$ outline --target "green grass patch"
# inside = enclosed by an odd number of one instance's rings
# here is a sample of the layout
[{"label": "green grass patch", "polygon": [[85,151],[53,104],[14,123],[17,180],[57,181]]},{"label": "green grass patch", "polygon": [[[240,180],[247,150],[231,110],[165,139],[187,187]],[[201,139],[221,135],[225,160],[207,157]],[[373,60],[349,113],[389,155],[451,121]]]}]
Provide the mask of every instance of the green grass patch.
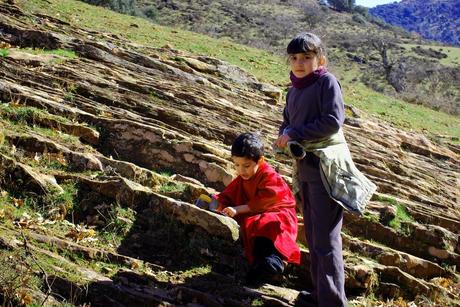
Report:
[{"label": "green grass patch", "polygon": [[106,225],[103,229],[106,232],[113,234],[126,235],[130,229],[131,226],[136,217],[136,213],[133,209],[122,207],[118,204],[112,206],[105,217]]},{"label": "green grass patch", "polygon": [[24,124],[33,124],[37,121],[45,119],[50,119],[58,122],[65,123],[69,123],[69,120],[63,117],[51,114],[43,110],[33,107],[26,106],[20,105],[14,105],[10,103],[2,103],[0,106],[0,117],[7,118],[16,122]]},{"label": "green grass patch", "polygon": [[36,169],[42,173],[47,173],[47,171],[52,170],[63,171],[67,171],[68,169],[67,161],[62,153],[45,153],[41,155],[37,153],[33,159],[27,159],[22,162]]},{"label": "green grass patch", "polygon": [[56,192],[45,195],[43,201],[46,205],[48,209],[47,211],[56,210],[61,210],[61,212],[64,216],[68,211],[72,211],[75,205],[76,205],[77,187],[75,182],[68,181],[65,183],[61,183],[60,186],[63,190],[62,192]]},{"label": "green grass patch", "polygon": [[[40,263],[44,270],[48,272],[48,274],[54,274],[61,277],[73,282],[79,284],[85,283],[86,281],[82,275],[78,270],[77,267],[70,264],[59,259],[53,258],[46,255],[40,255],[38,258],[39,263]],[[78,254],[72,253],[70,258],[69,255],[65,255],[65,252],[61,252],[60,256],[66,256],[73,261],[77,256]],[[63,269],[58,271],[54,268],[57,268],[55,267]]]},{"label": "green grass patch", "polygon": [[252,299],[251,306],[264,306],[264,302],[261,299],[257,298],[253,300]]},{"label": "green grass patch", "polygon": [[366,211],[364,212],[362,217],[368,221],[374,223],[379,223],[379,216],[368,211]]},{"label": "green grass patch", "polygon": [[405,48],[410,55],[415,57],[422,58],[422,56],[412,51],[412,48],[416,48],[418,45],[421,48],[426,50],[431,49],[442,53],[448,56],[439,60],[440,64],[447,66],[456,67],[460,65],[460,47],[454,47],[430,45],[403,44],[401,46]]},{"label": "green grass patch", "polygon": [[423,106],[410,104],[398,99],[386,96],[377,92],[371,90],[361,84],[354,84],[353,86],[349,85],[344,85],[345,102],[358,108],[383,120],[393,124],[406,130],[429,131],[432,135],[447,135],[454,138],[454,142],[459,143],[460,135],[460,121],[458,116],[451,115],[441,112],[433,110]]},{"label": "green grass patch", "polygon": [[164,184],[159,187],[159,192],[162,193],[168,194],[169,193],[180,193],[185,192],[185,191],[187,187],[186,185],[182,183],[169,182]]},{"label": "green grass patch", "polygon": [[47,128],[35,127],[34,130],[42,135],[50,137],[52,139],[60,141],[67,144],[75,144],[73,145],[80,144],[80,142],[79,137],[72,135],[66,134],[56,130]]},{"label": "green grass patch", "polygon": [[51,54],[60,56],[72,59],[78,58],[78,55],[73,50],[59,49],[49,50],[38,48],[24,48],[22,49],[18,49],[21,51],[32,54],[36,55],[47,54]]},{"label": "green grass patch", "polygon": [[378,201],[385,202],[396,208],[396,212],[394,218],[389,221],[387,225],[396,230],[405,233],[409,230],[403,225],[406,223],[410,223],[414,222],[413,217],[409,214],[404,205],[400,203],[394,198],[375,194],[372,199]]},{"label": "green grass patch", "polygon": [[156,172],[161,176],[166,177],[170,177],[174,174],[171,171],[167,170],[158,170]]},{"label": "green grass patch", "polygon": [[209,265],[195,266],[193,267],[184,271],[181,273],[181,277],[188,278],[193,278],[211,273],[212,269],[212,266],[208,264]]},{"label": "green grass patch", "polygon": [[[59,123],[70,123],[69,119],[59,116],[50,114],[42,110],[33,107],[17,106],[12,106],[9,104],[0,104],[0,116],[1,124],[5,130],[10,130],[20,134],[27,134],[30,130],[54,140],[69,144],[80,144],[80,139],[76,136],[64,133],[56,129],[39,127],[42,124],[47,127],[46,121],[49,120]],[[3,141],[3,133],[0,136],[0,141]]]},{"label": "green grass patch", "polygon": [[18,106],[14,106],[10,104],[0,104],[0,114],[3,118],[7,118],[16,122],[22,123],[26,124],[31,121],[33,123],[35,119],[43,118],[44,116],[42,111],[36,108],[32,107]]},{"label": "green grass patch", "polygon": [[27,215],[32,219],[42,216],[49,219],[61,219],[66,215],[68,211],[72,211],[74,205],[76,193],[76,188],[75,183],[68,182],[60,185],[63,190],[62,192],[57,190],[48,193],[42,196],[30,195],[22,191],[15,191],[11,192],[7,191],[0,191],[0,219],[10,223],[15,220]]},{"label": "green grass patch", "polygon": [[394,219],[393,219],[389,222],[389,226],[398,231],[399,231],[403,230],[402,223],[405,222],[413,222],[414,220],[410,214],[409,214],[405,208],[405,207],[398,203],[396,207],[396,214]]},{"label": "green grass patch", "polygon": [[13,197],[9,192],[2,190],[0,193],[0,221],[6,224],[12,224],[12,221],[16,219],[21,217],[25,212],[31,213],[32,210],[26,204],[23,199]]},{"label": "green grass patch", "polygon": [[2,48],[1,50],[0,48],[0,57],[8,57],[9,53],[9,49]]},{"label": "green grass patch", "polygon": [[388,203],[394,206],[397,206],[399,204],[397,200],[393,198],[377,194],[374,194],[372,198],[372,200],[384,202]]}]

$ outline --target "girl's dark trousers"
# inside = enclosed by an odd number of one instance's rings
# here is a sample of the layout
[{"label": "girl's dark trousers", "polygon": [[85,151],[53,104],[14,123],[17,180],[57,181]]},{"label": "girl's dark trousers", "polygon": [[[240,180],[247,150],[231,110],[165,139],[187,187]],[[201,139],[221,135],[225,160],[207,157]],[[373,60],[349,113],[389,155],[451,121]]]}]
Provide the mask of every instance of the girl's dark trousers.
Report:
[{"label": "girl's dark trousers", "polygon": [[343,208],[330,198],[321,180],[319,165],[319,160],[310,153],[299,165],[301,189],[300,195],[303,203],[304,222],[311,262],[311,275],[314,288],[312,294],[320,307],[335,307],[346,306],[346,299],[344,287],[344,266],[342,252],[341,230],[343,218]]}]

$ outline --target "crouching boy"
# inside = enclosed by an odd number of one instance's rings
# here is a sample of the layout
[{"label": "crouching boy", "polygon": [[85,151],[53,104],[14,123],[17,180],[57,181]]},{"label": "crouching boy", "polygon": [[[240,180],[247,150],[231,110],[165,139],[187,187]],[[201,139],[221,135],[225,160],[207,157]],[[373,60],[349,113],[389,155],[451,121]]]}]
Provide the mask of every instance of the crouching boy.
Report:
[{"label": "crouching boy", "polygon": [[243,244],[250,267],[247,278],[249,283],[270,280],[282,275],[286,263],[300,264],[300,251],[296,243],[298,226],[297,221],[295,200],[291,191],[281,176],[264,160],[263,143],[256,133],[243,133],[236,138],[231,149],[232,159],[238,175],[221,193],[216,196],[219,203],[218,211],[235,219],[240,226]]}]

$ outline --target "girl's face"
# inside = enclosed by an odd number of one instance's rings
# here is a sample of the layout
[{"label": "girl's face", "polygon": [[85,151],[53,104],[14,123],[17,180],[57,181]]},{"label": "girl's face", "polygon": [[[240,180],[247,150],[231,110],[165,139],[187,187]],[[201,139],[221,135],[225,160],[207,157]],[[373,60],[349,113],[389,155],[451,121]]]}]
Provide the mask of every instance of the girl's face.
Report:
[{"label": "girl's face", "polygon": [[314,71],[320,66],[320,62],[316,54],[312,52],[305,53],[298,53],[289,55],[289,61],[291,70],[295,77],[300,78],[304,77],[308,75]]},{"label": "girl's face", "polygon": [[245,157],[240,157],[232,156],[233,163],[238,175],[244,180],[248,180],[254,176],[259,168],[259,166],[262,160],[262,158],[257,162],[254,161]]}]

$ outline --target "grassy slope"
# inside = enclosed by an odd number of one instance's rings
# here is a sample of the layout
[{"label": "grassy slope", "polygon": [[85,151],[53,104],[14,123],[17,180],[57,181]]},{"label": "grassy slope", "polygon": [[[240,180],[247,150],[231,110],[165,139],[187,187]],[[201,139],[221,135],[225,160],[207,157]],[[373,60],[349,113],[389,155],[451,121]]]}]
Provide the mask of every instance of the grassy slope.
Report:
[{"label": "grassy slope", "polygon": [[[72,0],[18,0],[19,5],[27,10],[51,15],[66,21],[77,26],[104,32],[108,31],[134,42],[155,47],[161,47],[168,44],[177,49],[184,50],[197,54],[209,55],[229,62],[243,68],[252,73],[261,80],[279,85],[286,84],[288,80],[288,70],[284,58],[261,50],[237,44],[225,39],[213,39],[203,35],[154,24],[144,19],[119,14],[102,8],[91,6],[81,2]],[[425,131],[431,135],[448,135],[460,140],[460,118],[415,105],[411,105],[397,99],[388,97],[371,90],[360,84],[350,82],[353,78],[352,69],[347,72],[336,71],[342,82],[346,103],[356,106],[367,114],[383,119],[405,129],[413,129],[417,131]],[[133,23],[139,27],[132,27]]]},{"label": "grassy slope", "polygon": [[[439,46],[433,45],[432,46],[428,45],[423,45],[423,49],[428,49],[430,48],[448,55],[448,57],[440,60],[440,64],[447,66],[455,66],[459,65],[460,61],[460,48],[456,47]],[[402,45],[409,50],[415,47],[419,46],[420,45],[412,44],[404,44],[406,45]],[[416,56],[421,57],[414,52],[409,53],[413,56]]]}]

